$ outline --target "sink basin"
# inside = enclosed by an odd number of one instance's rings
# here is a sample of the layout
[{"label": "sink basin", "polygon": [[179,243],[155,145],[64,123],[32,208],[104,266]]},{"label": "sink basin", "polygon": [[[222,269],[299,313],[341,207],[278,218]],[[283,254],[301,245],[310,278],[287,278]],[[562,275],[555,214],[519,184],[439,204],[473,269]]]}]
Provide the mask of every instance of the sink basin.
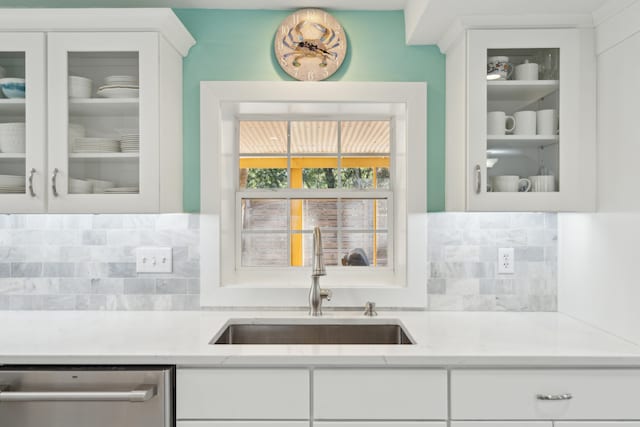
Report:
[{"label": "sink basin", "polygon": [[401,325],[396,323],[343,322],[301,323],[266,321],[257,323],[253,320],[239,321],[231,321],[211,340],[210,344],[221,345],[227,344],[274,345],[327,345],[331,344],[352,345],[403,345],[414,344],[412,340]]}]

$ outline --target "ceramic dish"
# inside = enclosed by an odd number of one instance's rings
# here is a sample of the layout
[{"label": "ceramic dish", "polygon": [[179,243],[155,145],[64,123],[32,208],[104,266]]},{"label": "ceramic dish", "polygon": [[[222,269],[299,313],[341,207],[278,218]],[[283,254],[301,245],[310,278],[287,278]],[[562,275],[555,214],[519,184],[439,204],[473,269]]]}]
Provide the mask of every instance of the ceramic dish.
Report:
[{"label": "ceramic dish", "polygon": [[14,123],[4,123],[0,124],[0,152],[7,153],[25,153],[26,138],[25,123],[21,122],[16,122]]},{"label": "ceramic dish", "polygon": [[24,187],[25,185],[25,176],[7,175],[0,175],[0,186],[5,187]]},{"label": "ceramic dish", "polygon": [[68,84],[69,98],[91,98],[92,81],[91,79],[79,76],[68,76]]},{"label": "ceramic dish", "polygon": [[8,98],[25,98],[26,90],[25,79],[21,78],[2,78],[0,81],[0,88],[5,96]]},{"label": "ceramic dish", "polygon": [[139,98],[139,89],[131,87],[111,87],[105,88],[103,87],[97,91],[97,95],[101,97],[108,98]]},{"label": "ceramic dish", "polygon": [[133,76],[123,75],[116,75],[112,76],[107,76],[104,81],[106,85],[122,85],[120,84],[129,85],[137,85],[138,81],[137,77]]}]

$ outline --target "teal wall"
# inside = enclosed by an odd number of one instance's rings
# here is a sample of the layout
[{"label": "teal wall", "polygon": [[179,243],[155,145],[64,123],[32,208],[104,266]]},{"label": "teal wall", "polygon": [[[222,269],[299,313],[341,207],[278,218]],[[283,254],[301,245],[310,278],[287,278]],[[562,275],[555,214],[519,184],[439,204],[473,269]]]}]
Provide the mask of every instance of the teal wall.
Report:
[{"label": "teal wall", "polygon": [[[175,12],[197,41],[184,61],[184,207],[186,211],[197,212],[200,206],[199,111],[199,81],[233,80],[264,81],[293,80],[276,64],[273,52],[273,37],[278,25],[291,11],[176,9]],[[333,15],[339,20],[347,33],[349,44],[348,54],[341,68],[328,80],[357,81],[405,81],[428,82],[428,143],[428,211],[444,211],[445,109],[445,59],[436,46],[406,46],[405,39],[403,12],[333,11]]]}]

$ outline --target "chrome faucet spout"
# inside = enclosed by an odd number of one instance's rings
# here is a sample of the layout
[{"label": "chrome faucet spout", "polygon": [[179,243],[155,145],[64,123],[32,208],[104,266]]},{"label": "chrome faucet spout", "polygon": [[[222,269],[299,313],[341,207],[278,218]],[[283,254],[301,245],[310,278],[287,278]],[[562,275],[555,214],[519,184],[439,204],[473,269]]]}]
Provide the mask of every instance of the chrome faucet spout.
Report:
[{"label": "chrome faucet spout", "polygon": [[309,315],[314,316],[322,316],[322,305],[323,299],[331,300],[331,292],[332,291],[320,288],[319,277],[326,275],[326,271],[323,256],[321,234],[319,227],[315,226],[313,234],[313,250],[312,281],[309,296]]},{"label": "chrome faucet spout", "polygon": [[320,228],[316,226],[313,232],[313,256],[312,273],[312,277],[317,277],[326,275],[326,271],[324,262],[323,257],[322,240],[321,235]]}]

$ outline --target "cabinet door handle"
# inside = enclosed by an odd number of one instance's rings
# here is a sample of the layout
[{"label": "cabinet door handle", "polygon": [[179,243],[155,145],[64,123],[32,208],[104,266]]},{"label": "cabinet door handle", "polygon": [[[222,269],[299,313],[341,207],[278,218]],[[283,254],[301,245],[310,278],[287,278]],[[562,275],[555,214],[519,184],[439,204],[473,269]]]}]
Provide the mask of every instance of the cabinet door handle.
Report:
[{"label": "cabinet door handle", "polygon": [[56,168],[53,170],[52,179],[51,177],[52,182],[51,186],[53,195],[54,197],[58,197],[59,195],[57,189],[57,183],[56,183],[58,172],[59,174],[59,170],[60,169]]},{"label": "cabinet door handle", "polygon": [[33,168],[30,170],[30,174],[28,180],[28,187],[29,193],[31,197],[36,197],[36,192],[35,194],[33,183],[33,179],[37,169]]},{"label": "cabinet door handle", "polygon": [[561,401],[570,400],[573,398],[572,394],[568,393],[564,393],[566,394],[551,395],[553,394],[539,394],[536,396],[538,400],[547,401]]},{"label": "cabinet door handle", "polygon": [[480,165],[476,165],[474,169],[475,179],[475,192],[476,194],[480,194],[482,190],[482,177]]}]

